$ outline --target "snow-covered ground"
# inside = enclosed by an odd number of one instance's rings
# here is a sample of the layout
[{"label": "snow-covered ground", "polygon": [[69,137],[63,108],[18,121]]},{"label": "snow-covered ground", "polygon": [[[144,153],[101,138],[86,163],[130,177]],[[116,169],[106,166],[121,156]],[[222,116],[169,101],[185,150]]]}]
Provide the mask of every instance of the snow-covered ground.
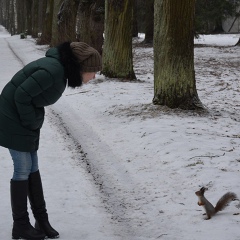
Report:
[{"label": "snow-covered ground", "polygon": [[[239,127],[240,115],[239,79],[240,67],[240,47],[234,47],[240,36],[239,35],[215,35],[201,36],[195,42],[195,65],[198,93],[202,102],[210,112],[203,114],[189,111],[173,110],[151,104],[153,96],[153,49],[135,44],[134,51],[136,75],[139,81],[125,82],[114,79],[108,79],[100,75],[88,84],[76,89],[67,89],[62,97],[55,105],[46,108],[46,119],[41,134],[39,160],[48,210],[52,225],[59,231],[62,240],[149,240],[153,239],[174,240],[200,240],[205,239],[240,240],[239,226],[240,214],[237,201],[208,221],[203,220],[203,209],[197,205],[197,198],[194,192],[204,185],[209,189],[205,195],[214,204],[226,191],[232,191],[239,195],[240,177],[240,131]],[[48,47],[35,45],[34,40],[29,38],[23,40],[18,36],[11,37],[1,26],[0,31],[0,65],[1,71],[0,90],[16,71],[29,62],[43,56]],[[11,240],[11,227],[12,223],[9,190],[9,183],[12,173],[12,161],[6,149],[0,148],[1,163],[0,168],[0,192],[1,196],[0,213],[0,239]]]}]

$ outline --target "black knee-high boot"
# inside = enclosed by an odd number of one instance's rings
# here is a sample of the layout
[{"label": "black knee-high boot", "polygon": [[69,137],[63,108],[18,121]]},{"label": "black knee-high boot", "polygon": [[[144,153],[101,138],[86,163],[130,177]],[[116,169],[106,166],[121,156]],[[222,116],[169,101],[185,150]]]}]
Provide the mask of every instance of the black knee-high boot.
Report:
[{"label": "black knee-high boot", "polygon": [[28,195],[30,202],[33,214],[36,220],[35,227],[37,229],[39,229],[45,233],[47,237],[52,239],[57,238],[59,237],[59,233],[54,229],[52,227],[49,222],[44,198],[40,172],[38,171],[35,172],[30,174],[29,177],[29,188]]},{"label": "black knee-high boot", "polygon": [[28,180],[24,181],[19,181],[11,180],[11,189],[10,187],[11,194],[11,198],[12,214],[14,222],[13,225],[12,234],[12,238],[15,239],[25,239],[40,240],[45,238],[45,234],[41,231],[37,230],[30,224],[29,220],[29,216],[27,210],[27,202],[28,184]]}]

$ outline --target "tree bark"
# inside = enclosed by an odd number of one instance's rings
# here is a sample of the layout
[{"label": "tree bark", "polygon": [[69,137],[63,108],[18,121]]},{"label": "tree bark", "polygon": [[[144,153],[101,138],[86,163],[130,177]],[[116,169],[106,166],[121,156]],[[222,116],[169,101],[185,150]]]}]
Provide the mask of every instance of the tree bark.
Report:
[{"label": "tree bark", "polygon": [[64,0],[60,8],[60,10],[58,14],[58,23],[59,39],[59,43],[67,41],[76,41],[76,18],[79,2],[79,0]]},{"label": "tree bark", "polygon": [[146,10],[145,25],[145,36],[144,43],[147,44],[152,44],[153,42],[154,24],[154,0],[149,0],[145,2],[146,6]]},{"label": "tree bark", "polygon": [[84,42],[85,42],[96,49],[101,53],[102,53],[103,40],[104,24],[104,0],[86,1],[81,0],[79,6],[79,8],[77,18],[77,30],[78,40]]},{"label": "tree bark", "polygon": [[14,35],[15,33],[15,24],[14,17],[15,19],[14,4],[14,0],[9,0],[10,7],[9,12],[9,33],[10,31],[11,35]]},{"label": "tree bark", "polygon": [[224,33],[224,31],[222,25],[222,18],[218,19],[217,19],[215,23],[215,27],[213,31],[211,32],[214,34],[220,34]]},{"label": "tree bark", "polygon": [[103,52],[103,69],[102,73],[108,77],[114,78],[135,79],[135,74],[133,68],[132,43],[132,26],[133,4],[133,0],[124,0],[120,1],[116,0],[105,0],[105,38]]},{"label": "tree bark", "polygon": [[137,0],[133,0],[133,26],[132,33],[132,37],[138,37],[138,16],[137,12],[138,12],[137,4]]},{"label": "tree bark", "polygon": [[18,0],[16,2],[17,18],[17,31],[18,33],[22,33],[25,32],[26,28],[26,11],[25,4],[26,4],[25,0],[24,0],[21,2]]},{"label": "tree bark", "polygon": [[6,10],[5,15],[6,13],[5,20],[5,25],[6,29],[10,32],[10,20],[9,22],[10,16],[10,1],[6,1],[5,5],[6,3]]},{"label": "tree bark", "polygon": [[32,6],[33,0],[25,0],[26,4],[25,7],[26,5],[26,28],[25,32],[26,31],[28,35],[32,35]]},{"label": "tree bark", "polygon": [[39,0],[33,0],[32,5],[32,36],[33,38],[37,38],[38,36],[38,16],[39,4]]},{"label": "tree bark", "polygon": [[14,32],[13,33],[14,35],[17,34],[17,16],[16,1],[18,0],[13,0],[13,10],[14,14],[13,18]]},{"label": "tree bark", "polygon": [[43,6],[44,18],[43,23],[41,36],[38,41],[38,44],[49,44],[51,43],[52,35],[52,30],[53,18],[53,14],[54,0],[47,0],[47,1]]},{"label": "tree bark", "polygon": [[53,10],[53,14],[52,27],[52,31],[51,42],[50,46],[55,46],[59,44],[60,42],[59,38],[60,38],[59,36],[60,34],[58,30],[58,14],[61,6],[63,2],[63,0],[53,0],[54,5]]},{"label": "tree bark", "polygon": [[137,16],[138,32],[141,33],[145,33],[145,27],[146,11],[146,0],[136,0]]},{"label": "tree bark", "polygon": [[155,10],[154,49],[154,93],[153,104],[165,105],[171,108],[194,109],[203,108],[197,93],[194,66],[194,21],[195,1],[189,0],[176,1],[168,0],[155,1]]},{"label": "tree bark", "polygon": [[0,21],[2,25],[4,20],[3,6],[3,0],[0,0]]}]

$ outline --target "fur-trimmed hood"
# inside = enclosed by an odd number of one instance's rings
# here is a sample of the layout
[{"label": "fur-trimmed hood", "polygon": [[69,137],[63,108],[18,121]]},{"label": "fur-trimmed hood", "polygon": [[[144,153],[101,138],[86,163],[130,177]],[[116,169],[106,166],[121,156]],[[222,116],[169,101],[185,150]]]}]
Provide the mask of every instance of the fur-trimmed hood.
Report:
[{"label": "fur-trimmed hood", "polygon": [[70,46],[70,42],[65,42],[56,47],[58,50],[60,57],[60,61],[64,67],[65,71],[66,78],[68,79],[68,86],[73,88],[81,86],[82,84],[81,66],[78,61],[78,60],[75,55],[74,55]]}]

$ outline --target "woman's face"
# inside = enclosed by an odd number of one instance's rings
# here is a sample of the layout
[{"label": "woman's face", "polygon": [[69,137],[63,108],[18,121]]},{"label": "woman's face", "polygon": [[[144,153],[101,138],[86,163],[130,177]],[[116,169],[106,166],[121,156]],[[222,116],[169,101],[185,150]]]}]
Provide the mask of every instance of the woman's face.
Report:
[{"label": "woman's face", "polygon": [[95,78],[95,74],[97,73],[93,72],[84,72],[83,71],[82,76],[83,83],[87,83],[91,80]]}]

